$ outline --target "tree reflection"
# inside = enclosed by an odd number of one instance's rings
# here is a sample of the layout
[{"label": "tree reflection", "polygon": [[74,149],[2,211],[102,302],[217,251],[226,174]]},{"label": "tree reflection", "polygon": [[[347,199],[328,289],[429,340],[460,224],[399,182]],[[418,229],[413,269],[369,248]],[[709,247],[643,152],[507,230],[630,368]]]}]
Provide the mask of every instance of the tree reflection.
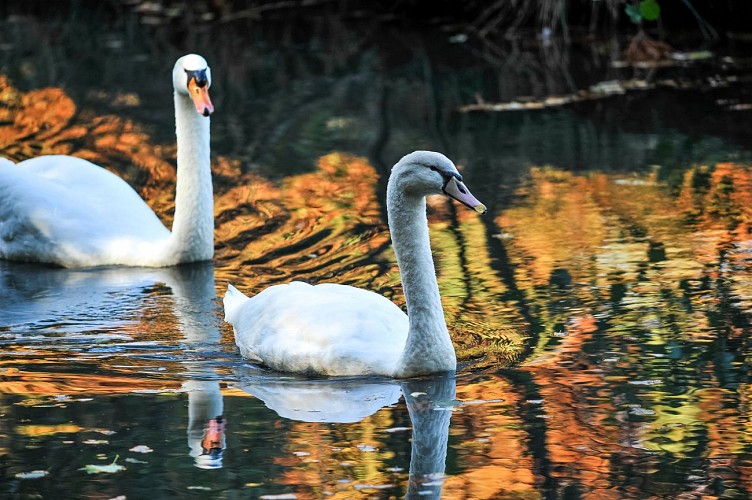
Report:
[{"label": "tree reflection", "polygon": [[[312,497],[347,479],[368,495],[394,484],[448,498],[553,495],[627,496],[752,494],[749,459],[749,312],[752,308],[752,169],[749,164],[724,162],[670,169],[657,166],[646,174],[574,173],[551,167],[514,170],[519,181],[504,186],[490,222],[435,197],[429,201],[429,221],[444,309],[462,366],[458,385],[435,382],[435,388],[448,391],[424,406],[419,393],[431,391],[389,381],[388,407],[400,388],[407,396],[409,419],[395,410],[361,404],[348,424],[275,420],[279,426],[267,476]],[[367,288],[404,303],[381,205],[380,174],[368,159],[339,151],[320,156],[313,171],[268,180],[238,157],[214,157],[216,268],[176,268],[158,276],[139,270],[125,277],[112,270],[74,271],[0,266],[3,346],[1,392],[25,395],[35,402],[45,402],[73,388],[94,396],[139,391],[188,391],[188,450],[181,434],[181,454],[219,458],[223,431],[244,438],[232,418],[251,418],[239,412],[228,417],[228,400],[219,380],[233,375],[208,361],[223,349],[235,354],[228,335],[223,341],[216,298],[231,280],[252,291],[292,279],[345,283]],[[173,207],[175,147],[159,145],[140,124],[115,116],[93,116],[55,87],[22,93],[0,78],[0,153],[16,160],[47,153],[75,154],[113,169],[134,185],[169,226]],[[158,356],[181,345],[188,354],[159,362],[165,373],[155,374],[154,351],[118,352],[133,339],[155,343]],[[49,424],[18,426],[11,417],[3,422],[4,433],[15,437],[78,431]],[[428,450],[404,438],[408,419],[440,431]],[[477,175],[493,193],[504,171],[467,166],[468,183]],[[64,346],[83,331],[83,348],[62,359],[50,339],[59,337]],[[260,384],[254,393],[285,419],[291,417],[271,403],[275,386]],[[426,469],[414,468],[412,481],[399,469],[408,455],[432,464]],[[14,339],[31,328],[47,336],[33,344]],[[439,401],[459,399],[449,428],[449,411],[436,410]],[[3,405],[7,415],[20,415],[19,406]],[[224,469],[234,449],[222,453]],[[149,415],[149,425],[160,426],[159,418]],[[446,452],[443,470],[435,460]],[[107,335],[109,345],[93,345]],[[250,436],[249,450],[261,440]]]},{"label": "tree reflection", "polygon": [[[533,355],[523,369],[530,373],[542,397],[546,413],[546,457],[550,461],[556,488],[571,488],[606,496],[614,474],[627,478],[639,474],[651,478],[640,487],[626,487],[626,492],[661,491],[650,470],[665,466],[670,457],[682,464],[665,472],[669,484],[683,481],[696,470],[681,463],[687,457],[707,454],[714,445],[707,435],[719,425],[703,409],[718,393],[693,390],[698,375],[705,383],[733,389],[742,357],[734,347],[750,327],[745,304],[750,291],[747,280],[738,277],[749,276],[749,186],[752,169],[747,165],[719,164],[713,167],[689,168],[675,190],[660,181],[657,174],[630,178],[594,173],[580,176],[550,169],[533,170],[518,205],[503,212],[496,220],[506,235],[504,241],[516,271],[517,282],[544,330]],[[722,396],[728,404],[742,405],[732,391]],[[602,450],[618,450],[619,461],[610,459]],[[713,491],[707,482],[700,482],[694,491]],[[728,479],[731,485],[745,484],[740,476]]]}]

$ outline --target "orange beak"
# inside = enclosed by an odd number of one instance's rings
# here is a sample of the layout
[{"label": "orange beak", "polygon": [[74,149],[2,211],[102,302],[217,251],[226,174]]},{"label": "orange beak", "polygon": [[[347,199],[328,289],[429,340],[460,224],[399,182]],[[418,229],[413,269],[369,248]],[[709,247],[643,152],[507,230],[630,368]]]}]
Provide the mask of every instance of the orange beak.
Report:
[{"label": "orange beak", "polygon": [[209,96],[208,85],[199,86],[196,82],[195,78],[191,78],[188,84],[189,92],[198,113],[207,117],[213,113],[214,108]]}]

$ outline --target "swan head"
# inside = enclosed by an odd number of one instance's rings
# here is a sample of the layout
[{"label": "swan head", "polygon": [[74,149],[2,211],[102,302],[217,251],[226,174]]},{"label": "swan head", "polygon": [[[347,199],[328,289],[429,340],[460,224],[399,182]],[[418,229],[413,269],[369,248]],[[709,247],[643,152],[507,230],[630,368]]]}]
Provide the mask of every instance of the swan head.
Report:
[{"label": "swan head", "polygon": [[209,96],[209,89],[211,85],[211,71],[205,59],[197,54],[188,54],[178,59],[175,64],[173,71],[173,85],[176,92],[183,95],[189,96],[192,100],[198,113],[207,117],[213,113],[214,108]]},{"label": "swan head", "polygon": [[401,159],[392,169],[392,175],[397,177],[397,182],[403,190],[418,196],[424,196],[434,194],[444,194],[456,200],[479,213],[483,214],[487,211],[486,206],[476,199],[465,185],[460,174],[452,161],[441,153],[429,151],[414,151]]}]

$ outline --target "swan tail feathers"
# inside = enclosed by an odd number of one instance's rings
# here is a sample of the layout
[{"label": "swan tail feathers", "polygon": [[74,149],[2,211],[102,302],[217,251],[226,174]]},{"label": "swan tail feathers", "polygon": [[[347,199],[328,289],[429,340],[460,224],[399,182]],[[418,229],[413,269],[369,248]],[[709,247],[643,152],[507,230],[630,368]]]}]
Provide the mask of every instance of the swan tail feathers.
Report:
[{"label": "swan tail feathers", "polygon": [[233,323],[242,304],[250,299],[232,285],[228,283],[228,288],[223,300],[225,315],[225,322]]}]

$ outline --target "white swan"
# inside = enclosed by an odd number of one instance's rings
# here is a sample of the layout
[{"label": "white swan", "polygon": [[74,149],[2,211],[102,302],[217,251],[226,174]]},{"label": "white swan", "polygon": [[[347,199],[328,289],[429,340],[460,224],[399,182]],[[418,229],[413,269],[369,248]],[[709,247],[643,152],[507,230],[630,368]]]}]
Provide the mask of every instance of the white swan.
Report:
[{"label": "white swan", "polygon": [[208,92],[211,82],[210,70],[204,58],[191,53],[177,60],[172,73],[174,92],[177,144],[177,183],[174,221],[171,233],[131,187],[119,177],[83,159],[60,155],[43,156],[12,165],[8,160],[0,161],[0,259],[51,263],[66,267],[81,267],[113,265],[160,267],[211,259],[213,255],[213,196],[210,166],[210,114],[214,111]]},{"label": "white swan", "polygon": [[439,294],[429,241],[425,195],[444,193],[481,213],[487,210],[466,188],[454,164],[441,153],[417,151],[403,157],[392,169],[387,188],[387,211],[394,249],[401,274],[408,315],[390,301],[378,294],[349,286],[333,284],[310,285],[299,282],[272,286],[252,298],[246,297],[230,284],[224,300],[225,320],[233,325],[235,340],[243,357],[260,362],[277,371],[338,376],[351,375],[379,375],[393,377],[406,377],[455,370],[456,356],[446,325]]}]

